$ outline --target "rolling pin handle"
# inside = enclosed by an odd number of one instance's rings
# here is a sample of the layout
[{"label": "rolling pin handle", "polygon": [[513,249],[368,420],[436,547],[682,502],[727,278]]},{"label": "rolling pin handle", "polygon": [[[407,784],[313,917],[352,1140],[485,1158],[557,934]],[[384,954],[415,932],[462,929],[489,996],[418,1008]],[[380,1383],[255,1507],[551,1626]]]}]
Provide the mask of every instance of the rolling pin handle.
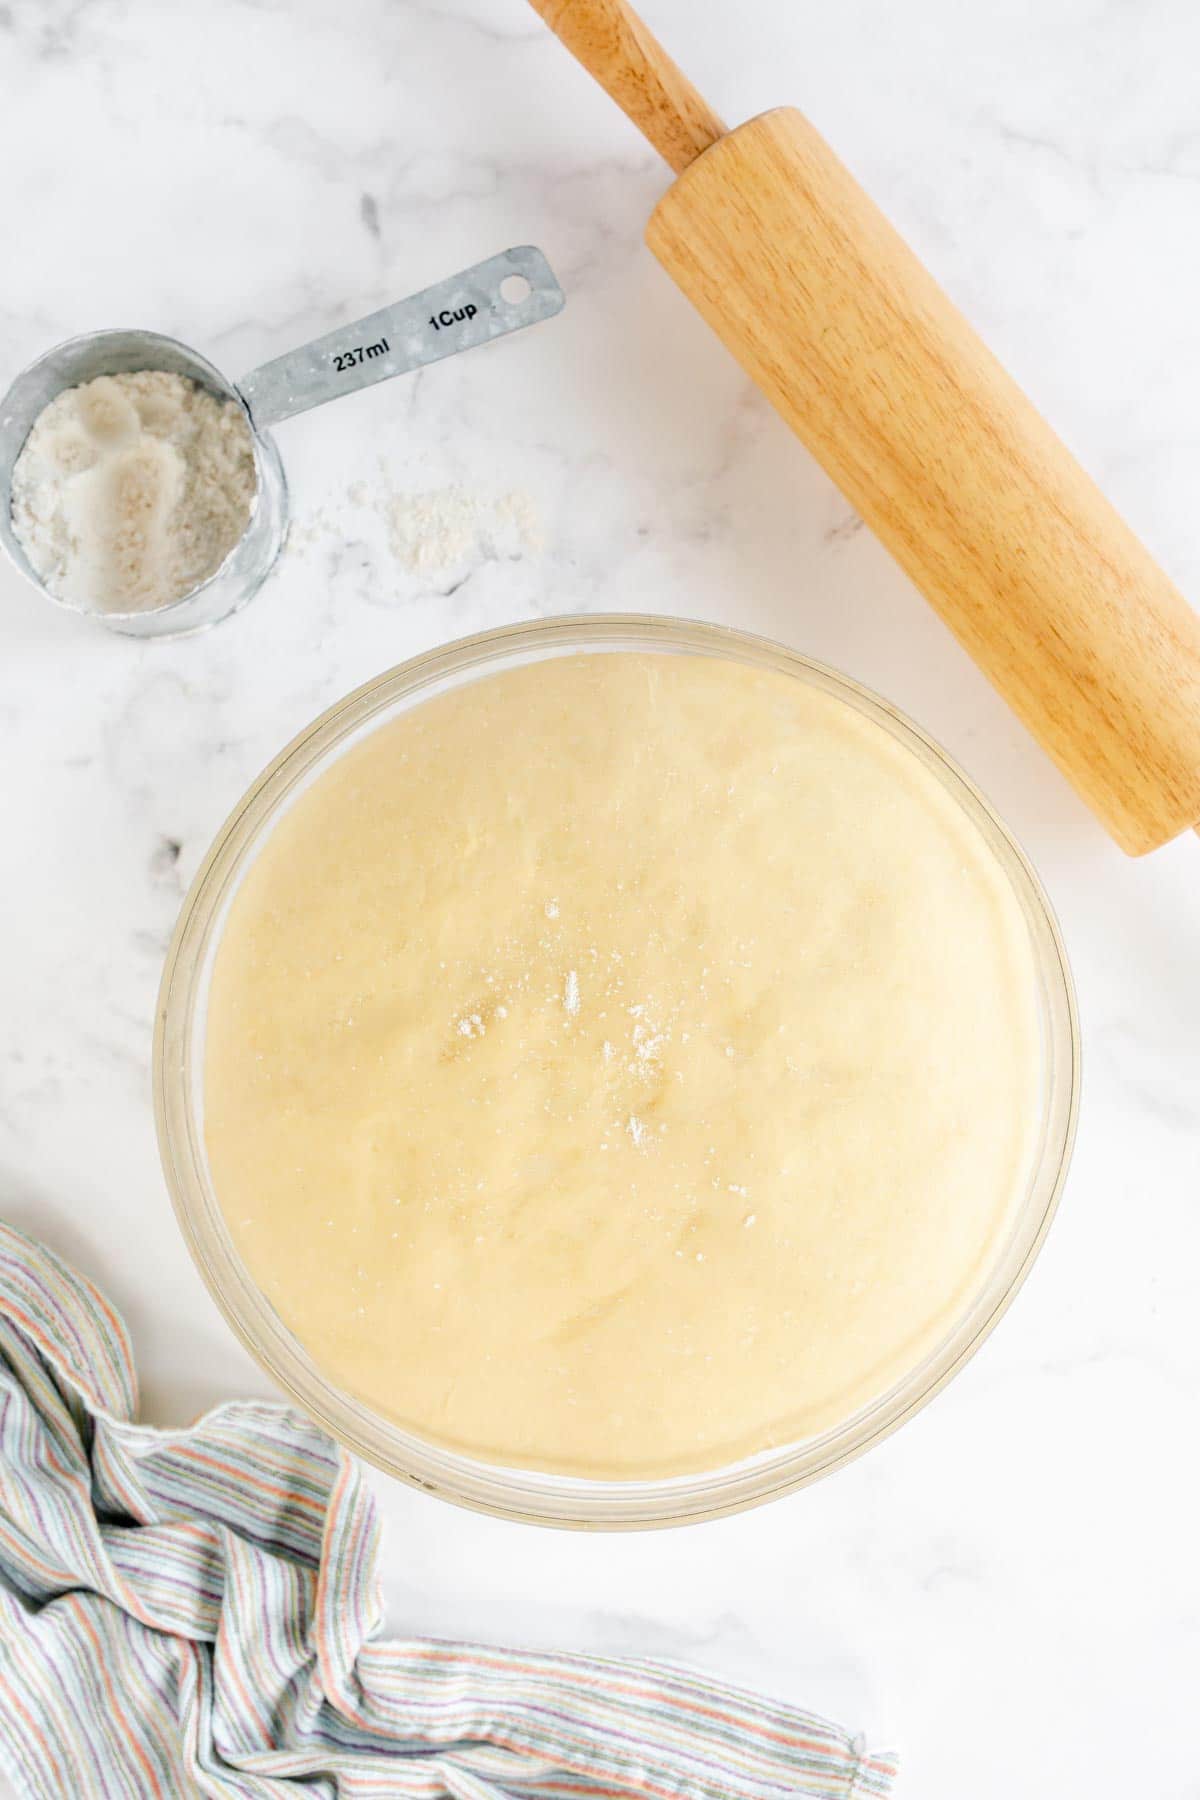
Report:
[{"label": "rolling pin handle", "polygon": [[678,175],[726,132],[725,126],[625,0],[531,0],[534,9],[570,52],[615,101]]}]

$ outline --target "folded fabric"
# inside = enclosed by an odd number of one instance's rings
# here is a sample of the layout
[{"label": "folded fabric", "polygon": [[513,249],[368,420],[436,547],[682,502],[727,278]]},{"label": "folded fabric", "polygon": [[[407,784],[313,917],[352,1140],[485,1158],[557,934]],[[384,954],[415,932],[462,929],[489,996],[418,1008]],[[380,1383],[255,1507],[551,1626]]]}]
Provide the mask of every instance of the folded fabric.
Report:
[{"label": "folded fabric", "polygon": [[43,1800],[298,1796],[472,1800],[639,1796],[654,1800],[865,1800],[890,1793],[896,1764],[817,1716],[661,1663],[527,1652],[436,1641],[381,1638],[377,1513],[356,1464],[303,1417],[281,1406],[245,1402],[220,1406],[185,1431],[138,1426],[135,1369],[124,1324],[100,1292],[43,1247],[0,1223],[0,1763],[19,1791]]}]

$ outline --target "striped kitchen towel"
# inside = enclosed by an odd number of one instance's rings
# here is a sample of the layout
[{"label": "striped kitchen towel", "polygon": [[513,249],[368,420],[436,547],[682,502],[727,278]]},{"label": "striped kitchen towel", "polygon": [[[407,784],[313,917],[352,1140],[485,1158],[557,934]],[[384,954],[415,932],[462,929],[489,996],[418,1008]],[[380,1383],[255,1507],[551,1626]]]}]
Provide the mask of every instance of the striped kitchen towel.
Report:
[{"label": "striped kitchen towel", "polygon": [[890,1793],[896,1765],[817,1716],[678,1667],[443,1642],[381,1639],[377,1514],[356,1464],[299,1414],[280,1406],[246,1402],[219,1406],[186,1431],[162,1431],[136,1424],[136,1377],[126,1329],[103,1295],[46,1249],[0,1223],[0,1764],[20,1792],[45,1800],[292,1796],[480,1800],[645,1796],[650,1800],[865,1800]]}]

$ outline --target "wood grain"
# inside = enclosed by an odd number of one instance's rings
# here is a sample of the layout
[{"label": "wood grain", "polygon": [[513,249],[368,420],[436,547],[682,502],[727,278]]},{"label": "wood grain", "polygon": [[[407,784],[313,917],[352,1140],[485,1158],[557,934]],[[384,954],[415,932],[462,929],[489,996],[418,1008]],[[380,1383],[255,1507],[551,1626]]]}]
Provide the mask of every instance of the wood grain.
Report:
[{"label": "wood grain", "polygon": [[736,129],[684,172],[653,213],[646,236],[653,252],[793,428],[1127,851],[1141,854],[1200,821],[1200,619],[814,129],[795,111],[781,108]]},{"label": "wood grain", "polygon": [[632,9],[619,0],[531,0],[538,13],[582,65],[589,71],[678,174],[723,135],[726,128]]}]

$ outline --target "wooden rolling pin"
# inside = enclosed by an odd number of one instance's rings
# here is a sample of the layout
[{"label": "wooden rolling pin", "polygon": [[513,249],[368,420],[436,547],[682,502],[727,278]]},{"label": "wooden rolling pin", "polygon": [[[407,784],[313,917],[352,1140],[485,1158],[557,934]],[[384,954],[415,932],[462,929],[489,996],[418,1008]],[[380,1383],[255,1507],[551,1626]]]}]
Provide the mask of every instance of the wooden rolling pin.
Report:
[{"label": "wooden rolling pin", "polygon": [[775,109],[729,132],[623,0],[531,0],[536,10],[678,173],[647,225],[650,249],[898,561],[1126,851],[1139,855],[1200,824],[1200,619],[814,129],[795,109]]}]

